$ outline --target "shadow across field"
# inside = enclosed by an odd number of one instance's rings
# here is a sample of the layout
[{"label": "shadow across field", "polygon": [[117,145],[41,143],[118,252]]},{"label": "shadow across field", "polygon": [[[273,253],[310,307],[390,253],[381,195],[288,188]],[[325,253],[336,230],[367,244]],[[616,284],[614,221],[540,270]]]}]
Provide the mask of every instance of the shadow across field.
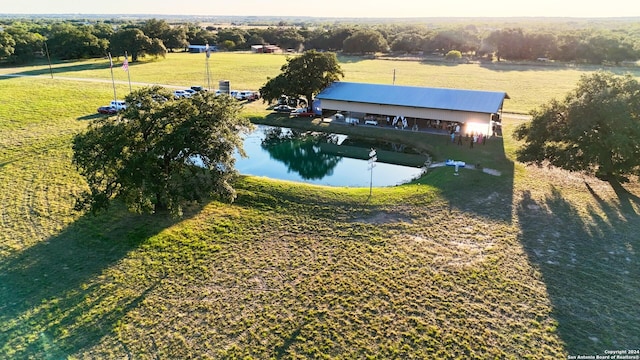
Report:
[{"label": "shadow across field", "polygon": [[546,199],[535,201],[527,191],[518,206],[517,212],[522,231],[520,239],[532,264],[540,270],[553,307],[552,315],[558,323],[557,332],[565,344],[568,355],[603,355],[605,350],[618,350],[635,349],[640,343],[640,324],[637,317],[640,306],[640,263],[636,255],[640,249],[640,242],[637,231],[640,227],[640,217],[632,207],[640,207],[640,199],[635,195],[618,191],[618,200],[604,200],[590,186],[584,190],[591,193],[596,201],[580,207],[567,201],[558,189],[552,188]]},{"label": "shadow across field", "polygon": [[112,332],[116,323],[132,308],[136,306],[159,281],[150,273],[148,281],[142,281],[147,289],[130,289],[124,292],[126,296],[115,298],[108,289],[112,280],[104,275],[105,270],[115,265],[150,237],[171,225],[172,221],[168,218],[137,215],[119,209],[96,217],[90,215],[84,216],[57,235],[2,260],[0,267],[0,358],[65,358],[95,344],[102,338]]},{"label": "shadow across field", "polygon": [[[434,162],[442,162],[447,159],[465,162],[466,166],[459,168],[457,176],[453,166],[447,166],[431,169],[419,182],[438,187],[442,196],[449,201],[450,210],[456,210],[467,212],[492,220],[498,220],[507,223],[512,223],[512,216],[514,180],[514,163],[505,156],[503,137],[494,137],[486,141],[485,145],[477,144],[472,148],[468,140],[464,140],[462,145],[451,143],[448,136],[435,135],[429,138],[431,142],[430,147],[437,156]],[[498,170],[500,175],[496,176],[485,173],[483,169]]]},{"label": "shadow across field", "polygon": [[82,116],[77,118],[77,120],[94,120],[100,118],[106,117],[110,115],[108,115],[97,113],[93,113],[95,114],[90,114]]},{"label": "shadow across field", "polygon": [[[18,71],[0,76],[0,80],[5,80],[15,76],[49,76],[63,73],[67,76],[74,72],[77,72],[93,70],[103,70],[109,68],[109,62],[105,58],[104,62],[96,62],[88,64],[87,63],[79,64],[71,63],[67,64],[65,63],[53,64],[51,69],[47,66],[41,68],[22,71]],[[114,63],[114,67],[118,67],[121,65]],[[134,65],[130,63],[129,66],[131,67]]]},{"label": "shadow across field", "polygon": [[592,72],[602,70],[604,69],[619,75],[622,75],[630,73],[637,77],[640,73],[640,68],[634,68],[614,66],[609,66],[605,67],[601,66],[584,64],[556,63],[539,63],[535,62],[523,63],[501,62],[481,62],[479,66],[488,70],[499,72],[551,72],[572,70],[582,72]]},{"label": "shadow across field", "polygon": [[367,60],[371,60],[375,59],[375,56],[371,55],[372,56],[347,55],[339,54],[337,55],[338,61],[339,63],[343,63],[347,64],[358,63]]}]

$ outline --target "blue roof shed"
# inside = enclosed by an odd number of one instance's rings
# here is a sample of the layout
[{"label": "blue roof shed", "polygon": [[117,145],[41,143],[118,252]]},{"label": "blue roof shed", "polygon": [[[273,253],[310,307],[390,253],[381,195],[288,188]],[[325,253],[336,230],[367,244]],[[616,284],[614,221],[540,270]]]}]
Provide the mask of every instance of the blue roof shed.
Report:
[{"label": "blue roof shed", "polygon": [[355,103],[382,106],[392,106],[397,113],[398,108],[431,109],[477,113],[492,114],[500,112],[503,104],[504,99],[509,99],[508,95],[504,92],[470,90],[391,85],[344,82],[335,82],[316,96],[323,104],[327,103],[336,107],[336,103]]}]

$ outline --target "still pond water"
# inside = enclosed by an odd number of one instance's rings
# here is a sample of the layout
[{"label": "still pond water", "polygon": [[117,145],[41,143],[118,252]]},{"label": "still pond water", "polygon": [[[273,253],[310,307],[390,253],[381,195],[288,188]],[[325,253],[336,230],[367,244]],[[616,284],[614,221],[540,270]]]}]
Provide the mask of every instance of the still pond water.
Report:
[{"label": "still pond water", "polygon": [[[236,155],[236,169],[242,174],[285,180],[332,186],[361,187],[369,187],[371,179],[374,187],[394,186],[408,182],[420,176],[423,171],[419,168],[376,162],[371,176],[368,160],[350,158],[339,155],[339,146],[348,139],[346,135],[312,133],[291,129],[259,125],[252,133],[244,135],[244,149],[248,156],[246,159]],[[362,148],[365,154],[369,152],[370,148]]]}]

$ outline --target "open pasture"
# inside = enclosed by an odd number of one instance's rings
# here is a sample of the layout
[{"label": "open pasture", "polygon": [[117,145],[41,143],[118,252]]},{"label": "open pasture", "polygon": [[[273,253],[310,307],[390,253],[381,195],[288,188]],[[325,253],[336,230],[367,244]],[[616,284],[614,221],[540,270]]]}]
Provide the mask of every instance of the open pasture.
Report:
[{"label": "open pasture", "polygon": [[[375,190],[369,199],[369,189],[327,188],[243,176],[236,185],[240,196],[233,205],[213,201],[188,210],[182,219],[130,214],[118,205],[96,217],[72,211],[74,197],[85,185],[71,164],[71,140],[113,96],[107,60],[54,64],[54,79],[50,79],[48,66],[0,69],[0,74],[41,75],[37,78],[0,77],[0,358],[138,358],[255,358],[455,358],[556,359],[637,348],[640,338],[637,310],[640,306],[640,239],[640,189],[636,182],[619,188],[597,180],[557,170],[526,167],[512,160],[517,143],[509,136],[521,119],[505,117],[505,135],[483,149],[453,148],[437,137],[407,138],[407,142],[431,148],[435,155],[491,164],[504,172],[499,178],[464,168],[457,177],[451,168],[435,169],[414,184]],[[512,98],[504,105],[507,112],[522,112],[573,87],[581,69],[496,69],[472,64],[459,66],[342,58],[347,81],[390,82],[395,68],[397,84],[506,90]],[[231,80],[232,87],[256,89],[284,63],[284,56],[218,53],[211,56],[212,78]],[[182,86],[204,84],[204,55],[169,54],[166,60],[131,64],[131,81]],[[269,114],[264,103],[246,104],[246,114],[256,121]],[[115,66],[118,95],[128,92],[127,74]],[[287,123],[284,119],[268,116],[265,121]]]},{"label": "open pasture", "polygon": [[[454,88],[507,92],[512,99],[505,101],[504,112],[527,114],[532,109],[554,98],[560,98],[573,88],[581,75],[598,70],[606,70],[621,74],[628,73],[640,78],[640,67],[621,68],[538,64],[491,63],[487,64],[459,64],[410,61],[394,59],[370,59],[348,56],[338,56],[339,61],[345,73],[343,81],[394,84],[399,85]],[[205,54],[169,53],[165,59],[148,58],[140,62],[130,64],[130,75],[132,83],[159,84],[188,87],[194,85],[217,88],[219,80],[230,80],[232,90],[258,90],[271,77],[277,76],[288,55],[284,54],[263,54],[218,52],[211,55],[207,72]],[[99,79],[105,82],[106,100],[113,96],[108,60],[104,58],[68,63],[53,64],[54,77],[59,76],[89,79]],[[17,74],[50,76],[49,65],[42,65],[17,68],[0,68],[0,74]],[[128,83],[128,74],[120,68],[123,57],[114,58],[114,77],[117,83]]]}]

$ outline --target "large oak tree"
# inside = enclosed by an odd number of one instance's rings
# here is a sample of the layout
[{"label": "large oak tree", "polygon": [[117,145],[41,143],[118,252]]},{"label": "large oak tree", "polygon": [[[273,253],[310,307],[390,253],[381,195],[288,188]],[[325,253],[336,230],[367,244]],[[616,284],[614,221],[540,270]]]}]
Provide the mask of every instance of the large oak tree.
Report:
[{"label": "large oak tree", "polygon": [[307,100],[307,104],[311,105],[315,95],[321,91],[333,82],[338,80],[345,75],[338,63],[335,53],[327,52],[318,52],[314,50],[310,50],[305,52],[299,56],[288,58],[286,63],[281,68],[281,73],[274,78],[270,78],[267,82],[260,90],[263,101],[270,103],[277,100],[283,95],[295,98],[302,96]]},{"label": "large oak tree", "polygon": [[87,131],[76,136],[73,145],[74,155],[72,159],[88,182],[89,190],[83,193],[77,204],[78,209],[86,208],[94,212],[106,208],[112,199],[118,198],[123,200],[131,210],[139,212],[157,212],[167,210],[179,214],[186,203],[201,202],[215,195],[227,200],[233,200],[236,194],[230,183],[236,174],[234,153],[237,149],[243,155],[240,132],[251,127],[250,121],[239,116],[240,106],[234,98],[207,93],[190,98],[174,99],[170,91],[159,87],[151,87],[135,91],[126,97],[128,108],[116,116],[97,119]]},{"label": "large oak tree", "polygon": [[517,159],[523,162],[541,165],[545,163],[572,171],[578,171],[614,181],[627,179],[629,175],[640,175],[640,83],[630,75],[617,76],[609,72],[597,72],[590,75],[585,75],[579,80],[576,89],[567,94],[563,101],[554,100],[532,112],[532,120],[519,126],[514,133],[516,139],[525,141],[524,145],[517,150]]}]

